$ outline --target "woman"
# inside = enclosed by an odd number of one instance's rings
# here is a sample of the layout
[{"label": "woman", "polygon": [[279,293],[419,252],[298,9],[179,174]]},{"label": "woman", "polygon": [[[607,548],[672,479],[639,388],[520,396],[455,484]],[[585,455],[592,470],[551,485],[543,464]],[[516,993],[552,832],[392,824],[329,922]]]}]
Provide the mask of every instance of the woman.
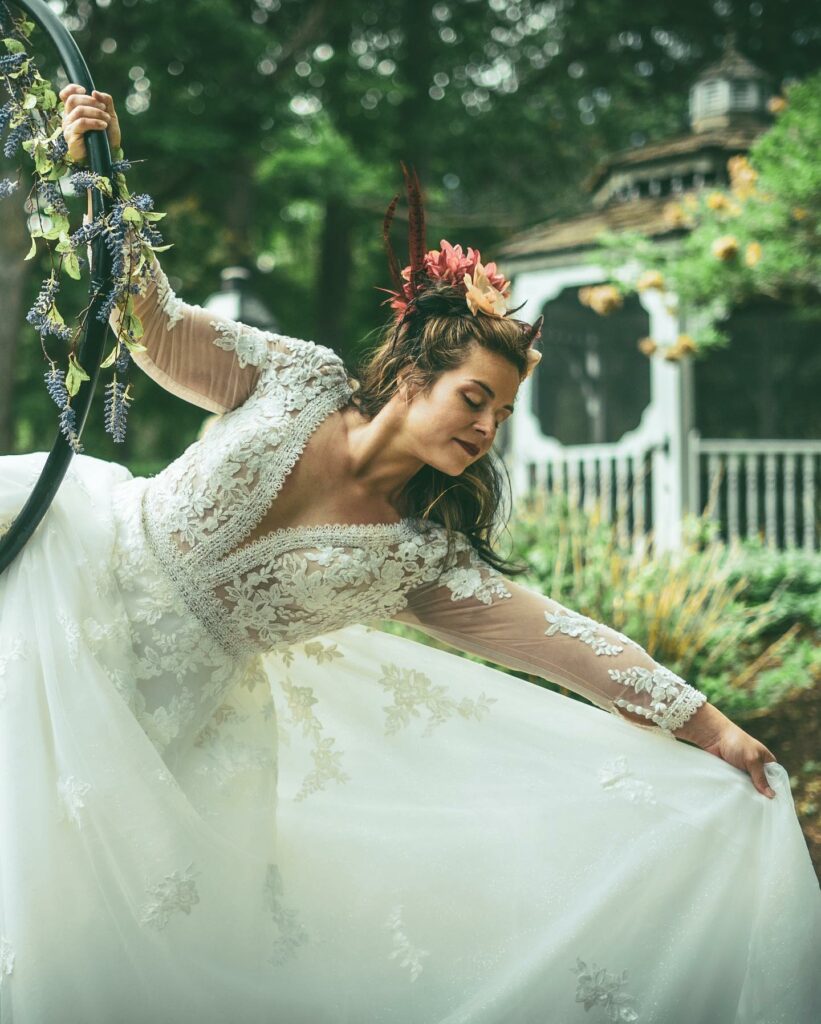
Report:
[{"label": "woman", "polygon": [[[500,494],[489,447],[535,362],[534,331],[499,313],[503,289],[490,264],[459,287],[461,251],[445,244],[426,258],[427,280],[396,294],[397,322],[355,386],[338,356],[323,346],[223,321],[176,298],[156,260],[134,303],[145,329],[139,366],[172,392],[221,417],[157,478],[134,478],[121,467],[79,455],[38,532],[0,582],[3,790],[0,1018],[20,1024],[130,1022],[442,1022],[810,1022],[818,999],[812,957],[821,929],[821,901],[784,769],[770,752],[629,638],[511,580],[488,541]],[[85,131],[106,127],[116,148],[120,132],[110,96],[70,85],[61,93],[71,154],[83,158]],[[404,621],[462,650],[570,686],[596,708],[370,624]],[[2,516],[14,517],[43,462],[38,455],[3,459]]]}]

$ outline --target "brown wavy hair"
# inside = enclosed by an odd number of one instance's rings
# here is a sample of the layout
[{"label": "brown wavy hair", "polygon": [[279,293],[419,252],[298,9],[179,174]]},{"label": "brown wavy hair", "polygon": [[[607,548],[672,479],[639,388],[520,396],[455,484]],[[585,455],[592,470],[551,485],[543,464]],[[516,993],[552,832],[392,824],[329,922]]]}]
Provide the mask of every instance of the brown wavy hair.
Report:
[{"label": "brown wavy hair", "polygon": [[[429,393],[441,374],[460,366],[474,343],[507,359],[524,379],[527,367],[528,331],[530,325],[512,317],[469,311],[464,292],[441,280],[415,297],[401,320],[391,319],[380,331],[376,348],[358,364],[350,402],[368,419],[373,419],[398,390],[398,374],[406,368],[405,384],[423,394]],[[525,573],[527,565],[506,559],[494,549],[495,535],[506,526],[512,505],[509,476],[501,459],[491,450],[455,478],[429,465],[423,466],[407,483],[399,498],[405,515],[439,523],[446,528],[449,541],[445,565],[450,564],[455,533],[464,533],[483,560],[509,575]]]}]

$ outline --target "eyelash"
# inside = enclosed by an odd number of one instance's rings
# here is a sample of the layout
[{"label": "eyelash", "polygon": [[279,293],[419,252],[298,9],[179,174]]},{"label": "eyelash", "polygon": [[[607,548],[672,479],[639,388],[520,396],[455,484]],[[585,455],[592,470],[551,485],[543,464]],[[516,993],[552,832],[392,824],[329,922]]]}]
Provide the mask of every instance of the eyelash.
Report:
[{"label": "eyelash", "polygon": [[[481,408],[481,403],[477,403],[468,398],[466,395],[462,395],[465,401],[473,410]],[[497,423],[497,427],[500,425]]]}]

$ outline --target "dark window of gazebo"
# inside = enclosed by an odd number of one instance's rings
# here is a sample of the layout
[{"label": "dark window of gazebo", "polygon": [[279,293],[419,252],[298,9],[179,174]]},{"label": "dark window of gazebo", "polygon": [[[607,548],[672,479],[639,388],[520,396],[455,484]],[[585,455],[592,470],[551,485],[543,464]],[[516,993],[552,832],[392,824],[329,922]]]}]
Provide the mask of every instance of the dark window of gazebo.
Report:
[{"label": "dark window of gazebo", "polygon": [[626,299],[622,308],[607,316],[601,316],[579,302],[577,286],[566,290],[542,308],[545,319],[539,344],[544,356],[534,375],[534,408],[543,433],[566,444],[615,442],[637,426],[650,398],[650,375],[648,359],[637,348],[638,341],[649,333],[649,318],[636,296]]},{"label": "dark window of gazebo", "polygon": [[703,438],[770,439],[815,439],[821,437],[821,344],[821,309],[812,320],[774,300],[760,299],[736,310],[724,326],[731,340],[727,347],[714,350],[694,363],[695,409],[696,425]]}]

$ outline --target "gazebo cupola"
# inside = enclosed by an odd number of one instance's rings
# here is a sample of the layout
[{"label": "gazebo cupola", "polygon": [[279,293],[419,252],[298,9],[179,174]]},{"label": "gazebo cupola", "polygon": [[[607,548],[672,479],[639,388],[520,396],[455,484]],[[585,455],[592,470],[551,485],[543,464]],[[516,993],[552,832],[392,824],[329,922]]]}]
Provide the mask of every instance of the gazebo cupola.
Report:
[{"label": "gazebo cupola", "polygon": [[767,117],[767,104],[773,93],[769,76],[736,50],[733,36],[729,36],[721,59],[701,72],[692,85],[689,94],[689,114],[692,131],[697,134],[704,132],[725,129],[733,129],[758,124]]}]

